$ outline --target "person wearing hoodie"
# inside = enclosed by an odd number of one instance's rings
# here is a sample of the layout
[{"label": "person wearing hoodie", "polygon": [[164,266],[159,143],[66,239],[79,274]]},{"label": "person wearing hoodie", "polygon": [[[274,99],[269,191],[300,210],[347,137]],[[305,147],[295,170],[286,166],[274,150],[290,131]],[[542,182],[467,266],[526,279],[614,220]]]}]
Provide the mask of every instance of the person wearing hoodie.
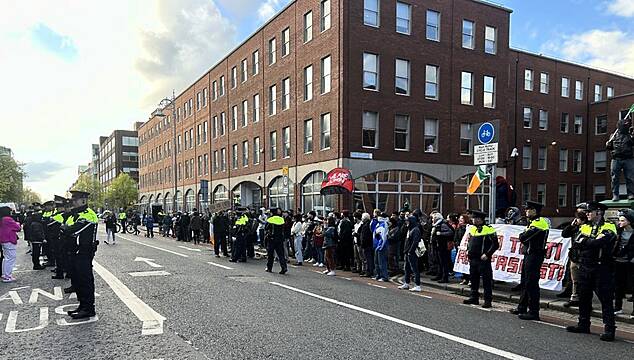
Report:
[{"label": "person wearing hoodie", "polygon": [[363,251],[364,271],[360,276],[363,277],[372,277],[374,274],[374,263],[373,236],[373,232],[371,229],[371,217],[369,213],[363,213],[362,218],[362,224],[360,228],[361,247]]},{"label": "person wearing hoodie", "polygon": [[20,224],[15,221],[11,216],[11,209],[8,207],[0,207],[0,247],[2,247],[2,251],[4,258],[2,262],[2,282],[7,283],[16,281],[12,274],[16,259],[16,252],[18,235],[17,234],[21,228]]},{"label": "person wearing hoodie", "polygon": [[[420,273],[418,267],[418,255],[415,253],[422,238],[418,218],[415,216],[409,216],[406,220],[407,234],[406,232],[404,251],[405,264],[404,269],[405,274],[403,283],[398,289],[409,290],[415,292],[421,292]],[[410,281],[412,274],[414,277],[415,287],[410,289]]]},{"label": "person wearing hoodie", "polygon": [[446,221],[441,213],[437,212],[433,214],[432,218],[431,241],[435,249],[436,261],[438,265],[439,272],[436,277],[432,278],[431,280],[441,283],[448,283],[449,274],[451,270],[451,251],[449,248],[453,243],[454,232],[452,228]]},{"label": "person wearing hoodie", "polygon": [[335,250],[337,246],[337,236],[336,221],[335,217],[328,216],[327,221],[327,226],[324,232],[324,242],[323,246],[325,254],[325,260],[327,269],[323,273],[329,276],[335,276],[336,263],[335,258]]},{"label": "person wearing hoodie", "polygon": [[634,200],[634,129],[632,126],[632,114],[624,119],[618,121],[616,130],[611,136],[606,145],[606,149],[611,151],[611,181],[613,201],[618,201],[620,196],[619,192],[621,172],[623,170],[626,183],[626,187],[628,200]]},{"label": "person wearing hoodie", "polygon": [[388,223],[387,214],[383,213],[377,217],[377,223],[375,227],[373,235],[374,235],[373,243],[375,264],[377,274],[375,280],[383,282],[389,281],[387,265],[388,245]]}]

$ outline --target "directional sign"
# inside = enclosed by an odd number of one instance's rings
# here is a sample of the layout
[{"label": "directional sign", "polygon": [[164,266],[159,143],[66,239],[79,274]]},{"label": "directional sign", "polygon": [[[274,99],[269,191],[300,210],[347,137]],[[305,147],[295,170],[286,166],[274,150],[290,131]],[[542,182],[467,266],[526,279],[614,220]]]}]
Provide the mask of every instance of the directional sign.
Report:
[{"label": "directional sign", "polygon": [[474,146],[474,165],[478,166],[479,165],[483,165],[498,164],[498,143],[491,143],[493,144],[479,145]]},{"label": "directional sign", "polygon": [[162,266],[153,262],[156,260],[152,259],[140,257],[138,257],[133,261],[138,262],[144,262],[148,265],[154,268],[161,268],[164,266]]},{"label": "directional sign", "polygon": [[477,138],[481,144],[488,144],[492,142],[495,137],[495,127],[492,123],[488,122],[484,122],[478,129]]}]

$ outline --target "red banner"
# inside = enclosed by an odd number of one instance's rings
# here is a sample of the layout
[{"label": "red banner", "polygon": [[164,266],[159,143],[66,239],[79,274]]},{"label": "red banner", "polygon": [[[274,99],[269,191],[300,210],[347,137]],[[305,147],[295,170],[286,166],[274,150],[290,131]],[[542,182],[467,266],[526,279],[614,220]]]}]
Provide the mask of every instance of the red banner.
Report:
[{"label": "red banner", "polygon": [[351,194],[354,190],[354,181],[351,174],[349,170],[344,168],[335,168],[329,172],[326,178],[322,183],[320,194],[324,195],[339,194]]}]

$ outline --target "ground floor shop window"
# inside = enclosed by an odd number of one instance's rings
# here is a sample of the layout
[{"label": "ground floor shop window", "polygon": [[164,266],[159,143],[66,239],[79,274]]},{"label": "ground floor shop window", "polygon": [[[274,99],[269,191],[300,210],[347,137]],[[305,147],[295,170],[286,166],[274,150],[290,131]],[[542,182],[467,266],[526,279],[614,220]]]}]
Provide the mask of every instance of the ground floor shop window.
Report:
[{"label": "ground floor shop window", "polygon": [[268,191],[268,197],[269,207],[273,208],[278,207],[284,210],[289,210],[294,208],[294,185],[289,179],[285,185],[284,181],[284,177],[280,176],[273,180],[269,186]]},{"label": "ground floor shop window", "polygon": [[470,209],[478,209],[486,213],[489,211],[489,180],[486,180],[478,189],[475,194],[471,195],[467,194],[467,189],[474,174],[469,174],[458,179],[454,184],[454,203],[453,210],[457,212],[465,212]]},{"label": "ground floor shop window", "polygon": [[335,203],[336,199],[335,195],[331,195],[325,196],[320,194],[322,181],[326,178],[326,173],[322,171],[318,171],[310,174],[306,177],[301,186],[302,206],[302,211],[306,213],[312,210],[321,216],[325,216],[331,211],[335,210]]}]

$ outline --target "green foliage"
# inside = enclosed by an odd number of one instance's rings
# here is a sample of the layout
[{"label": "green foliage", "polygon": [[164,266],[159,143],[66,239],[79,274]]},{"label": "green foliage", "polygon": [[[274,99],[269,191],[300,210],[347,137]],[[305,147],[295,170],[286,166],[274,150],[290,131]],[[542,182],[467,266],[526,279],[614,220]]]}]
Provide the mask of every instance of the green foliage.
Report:
[{"label": "green foliage", "polygon": [[0,155],[0,202],[14,202],[19,203],[22,199],[23,185],[23,181],[25,174],[21,164],[18,164],[11,156],[5,155]]},{"label": "green foliage", "polygon": [[81,174],[72,190],[84,191],[90,193],[88,201],[88,206],[93,209],[98,209],[104,207],[104,192],[101,185],[99,181],[89,174],[87,173]]},{"label": "green foliage", "polygon": [[39,194],[28,187],[25,187],[23,191],[22,196],[21,202],[24,204],[31,204],[35,202],[42,203],[42,200],[40,195]]},{"label": "green foliage", "polygon": [[138,184],[126,173],[120,173],[112,182],[108,189],[105,199],[109,207],[116,209],[125,208],[137,202],[138,197]]}]

